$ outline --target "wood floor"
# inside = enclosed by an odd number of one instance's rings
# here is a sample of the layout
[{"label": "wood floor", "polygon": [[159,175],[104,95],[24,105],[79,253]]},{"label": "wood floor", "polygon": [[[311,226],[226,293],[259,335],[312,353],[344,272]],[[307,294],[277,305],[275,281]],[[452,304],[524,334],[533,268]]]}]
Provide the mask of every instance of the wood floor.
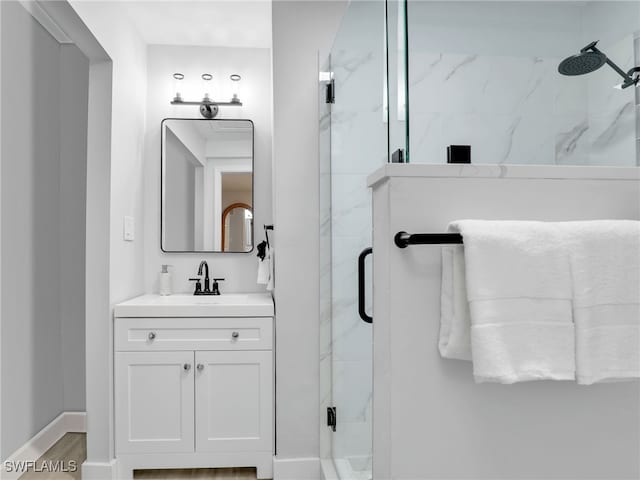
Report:
[{"label": "wood floor", "polygon": [[[40,457],[36,463],[36,469],[25,472],[19,480],[80,480],[80,466],[86,457],[86,435],[82,433],[69,433],[65,435]],[[77,468],[75,472],[57,472],[43,471],[43,462],[56,462],[61,461],[66,470],[72,470],[73,462]]]},{"label": "wood floor", "polygon": [[[80,466],[86,458],[86,435],[82,433],[67,433],[36,462],[36,471],[29,471],[24,473],[19,480],[81,480]],[[165,470],[135,470],[134,479],[162,480],[187,480],[191,479],[210,480],[256,480],[256,473],[254,468],[229,468],[225,469],[187,469]],[[43,471],[43,462],[56,462],[61,460],[68,471],[72,461],[77,465],[77,472],[55,472]]]}]

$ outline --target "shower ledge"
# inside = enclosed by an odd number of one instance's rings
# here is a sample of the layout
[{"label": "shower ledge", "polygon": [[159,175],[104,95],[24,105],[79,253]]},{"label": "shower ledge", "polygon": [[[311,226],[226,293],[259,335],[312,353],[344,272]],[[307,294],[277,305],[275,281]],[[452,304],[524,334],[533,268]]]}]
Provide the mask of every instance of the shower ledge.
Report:
[{"label": "shower ledge", "polygon": [[438,165],[430,164],[385,164],[367,177],[367,186],[373,187],[391,177],[413,177],[448,178],[465,177],[488,178],[559,179],[604,179],[640,181],[640,167],[594,166],[566,166],[544,165],[499,165],[447,164]]}]

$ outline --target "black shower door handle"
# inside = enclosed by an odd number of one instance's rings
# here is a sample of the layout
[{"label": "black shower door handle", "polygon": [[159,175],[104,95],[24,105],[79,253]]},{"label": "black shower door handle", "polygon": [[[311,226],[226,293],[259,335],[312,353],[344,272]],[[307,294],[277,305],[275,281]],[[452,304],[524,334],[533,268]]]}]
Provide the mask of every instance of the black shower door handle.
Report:
[{"label": "black shower door handle", "polygon": [[365,310],[365,260],[368,255],[372,254],[372,248],[370,247],[365,249],[359,254],[358,261],[358,309],[361,319],[365,322],[371,324],[373,320],[372,316],[368,315]]}]

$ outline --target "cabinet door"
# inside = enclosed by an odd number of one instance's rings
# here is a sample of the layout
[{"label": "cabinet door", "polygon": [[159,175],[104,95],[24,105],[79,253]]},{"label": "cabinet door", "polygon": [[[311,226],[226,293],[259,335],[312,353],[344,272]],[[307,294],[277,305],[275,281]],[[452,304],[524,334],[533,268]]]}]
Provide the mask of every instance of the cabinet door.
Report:
[{"label": "cabinet door", "polygon": [[273,375],[271,351],[212,351],[210,352],[196,352],[196,452],[206,452],[273,451]]},{"label": "cabinet door", "polygon": [[116,354],[115,371],[115,404],[116,452],[121,453],[173,453],[194,452],[194,354],[191,350],[183,352],[120,352]]}]

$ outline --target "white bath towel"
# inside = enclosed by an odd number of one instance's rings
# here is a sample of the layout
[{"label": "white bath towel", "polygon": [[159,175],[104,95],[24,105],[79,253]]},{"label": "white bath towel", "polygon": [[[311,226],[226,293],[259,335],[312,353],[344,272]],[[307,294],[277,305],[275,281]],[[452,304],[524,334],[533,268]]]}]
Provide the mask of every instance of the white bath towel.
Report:
[{"label": "white bath towel", "polygon": [[470,332],[471,328],[466,286],[464,251],[462,245],[442,247],[442,277],[441,300],[441,318],[439,340],[439,350],[442,357],[451,359],[472,360]]},{"label": "white bath towel", "polygon": [[606,221],[568,222],[563,226],[567,229],[571,244],[570,259],[574,293],[573,313],[576,330],[576,366],[578,383],[582,384],[640,378],[640,221]]},{"label": "white bath towel", "polygon": [[546,379],[561,380],[573,380],[575,370],[574,337],[571,303],[571,281],[565,237],[559,224],[539,222],[462,220],[451,223],[448,230],[461,233],[464,239],[464,255],[467,293],[471,322],[471,343],[474,377],[477,382],[490,381],[504,383]]}]

